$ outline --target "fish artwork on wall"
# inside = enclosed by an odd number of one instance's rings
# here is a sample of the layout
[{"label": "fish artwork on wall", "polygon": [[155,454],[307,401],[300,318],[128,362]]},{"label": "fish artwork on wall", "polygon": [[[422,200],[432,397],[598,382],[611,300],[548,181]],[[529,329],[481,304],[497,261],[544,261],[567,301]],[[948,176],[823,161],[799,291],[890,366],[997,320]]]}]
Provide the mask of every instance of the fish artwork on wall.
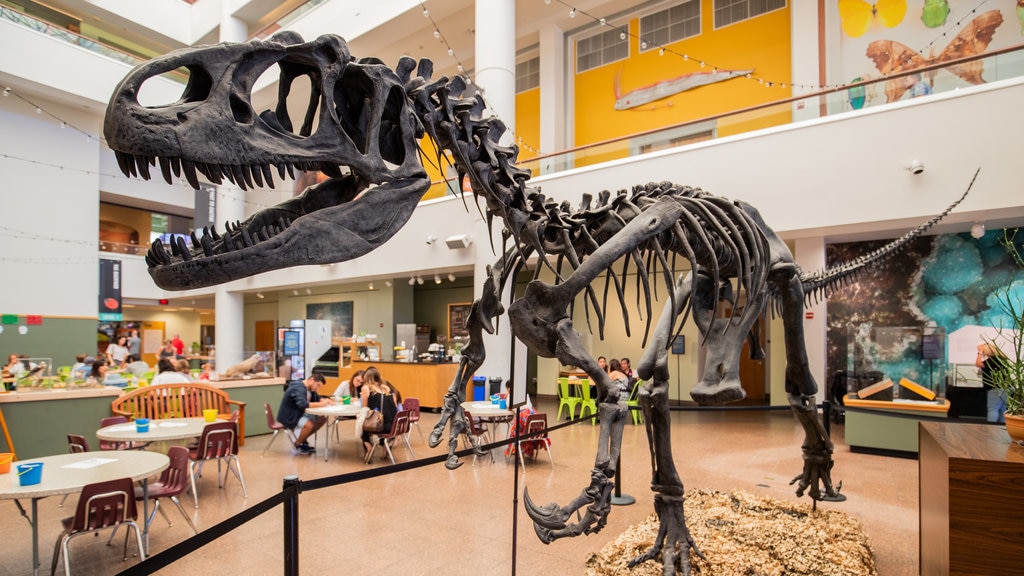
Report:
[{"label": "fish artwork on wall", "polygon": [[632,109],[689,90],[703,86],[740,77],[744,77],[754,72],[754,69],[742,70],[716,70],[711,71],[687,73],[677,77],[632,90],[624,94],[621,93],[620,79],[621,73],[617,75],[614,82],[615,100],[614,109],[619,111]]}]

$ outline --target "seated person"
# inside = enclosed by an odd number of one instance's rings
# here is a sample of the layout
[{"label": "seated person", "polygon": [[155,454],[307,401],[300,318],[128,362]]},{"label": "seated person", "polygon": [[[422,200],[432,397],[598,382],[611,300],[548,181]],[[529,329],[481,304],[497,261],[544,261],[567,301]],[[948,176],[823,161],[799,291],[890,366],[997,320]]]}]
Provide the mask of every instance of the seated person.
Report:
[{"label": "seated person", "polygon": [[188,376],[177,371],[175,365],[174,361],[167,357],[161,357],[158,363],[158,373],[154,377],[151,384],[155,385],[162,384],[185,383],[191,383],[191,379]]},{"label": "seated person", "polygon": [[630,378],[622,371],[622,367],[619,360],[613,358],[608,364],[609,372],[609,376],[615,385],[617,385],[619,389],[619,398],[623,400],[627,399],[630,392]]},{"label": "seated person", "polygon": [[350,379],[342,381],[335,390],[334,395],[336,397],[341,397],[345,396],[358,397],[360,394],[360,387],[362,386],[364,370],[358,370],[352,375]]},{"label": "seated person", "polygon": [[182,358],[174,361],[175,370],[183,375],[187,378],[190,383],[194,381],[191,374],[190,364],[188,360]]},{"label": "seated person", "polygon": [[109,369],[108,363],[105,355],[100,355],[92,364],[90,372],[87,378],[88,383],[102,385],[107,376]]},{"label": "seated person", "polygon": [[304,381],[296,380],[290,381],[286,388],[277,413],[277,421],[295,432],[297,439],[294,447],[301,454],[313,454],[316,450],[306,442],[308,437],[321,428],[328,421],[325,416],[306,415],[305,410],[310,407],[327,406],[333,404],[329,398],[321,398],[317,391],[325,384],[325,379],[321,373],[315,371]]},{"label": "seated person", "polygon": [[[398,411],[398,402],[395,396],[393,387],[384,380],[376,367],[372,366],[363,371],[363,384],[361,388],[361,405],[372,411],[379,410],[383,417],[383,431],[390,431],[395,417]],[[372,449],[371,432],[363,431],[362,438],[364,448],[368,452]]]},{"label": "seated person", "polygon": [[91,358],[89,363],[87,365],[87,360],[88,356],[85,354],[78,354],[76,357],[76,362],[71,366],[70,375],[71,379],[76,380],[81,380],[85,378],[91,370]]},{"label": "seated person", "polygon": [[216,380],[216,378],[214,375],[214,364],[210,362],[202,364],[202,371],[199,376],[199,381],[210,381],[211,379]]},{"label": "seated person", "polygon": [[29,370],[25,365],[22,357],[18,354],[10,354],[8,364],[2,369],[5,376],[17,378]]}]

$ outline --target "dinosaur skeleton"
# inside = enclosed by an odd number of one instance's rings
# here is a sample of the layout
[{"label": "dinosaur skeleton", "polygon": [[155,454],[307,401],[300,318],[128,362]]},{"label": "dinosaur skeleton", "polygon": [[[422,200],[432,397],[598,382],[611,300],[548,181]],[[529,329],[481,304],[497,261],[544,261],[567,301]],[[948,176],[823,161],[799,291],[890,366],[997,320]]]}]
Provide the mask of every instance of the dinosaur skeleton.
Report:
[{"label": "dinosaur skeleton", "polygon": [[[199,172],[215,184],[226,178],[242,188],[273,184],[273,168],[282,178],[294,169],[320,170],[331,177],[294,198],[219,231],[208,228],[166,248],[157,240],[145,258],[156,284],[175,290],[213,285],[270,270],[305,264],[341,262],[373,251],[403,226],[429,185],[416,142],[425,132],[437,145],[436,162],[450,160],[483,204],[489,228],[501,221],[503,247],[466,322],[470,337],[429,444],[436,447],[449,427],[447,468],[458,468],[457,439],[469,430],[461,406],[467,383],[484,359],[483,332],[494,333],[507,283],[535,256],[539,262],[523,296],[508,305],[511,332],[538,355],[583,368],[598,388],[599,446],[590,482],[570,504],[539,506],[524,492],[525,507],[542,542],[599,531],[607,522],[626,411],[622,390],[598,367],[573,327],[570,310],[581,293],[602,338],[607,309],[590,284],[602,274],[613,288],[629,332],[622,279],[633,265],[646,313],[644,353],[636,368],[644,384],[640,398],[651,452],[653,501],[661,523],[655,545],[631,563],[659,558],[666,574],[690,573],[690,550],[699,555],[683,518],[683,486],[671,455],[667,353],[672,336],[691,315],[707,349],[704,377],[691,394],[699,404],[717,404],[744,398],[737,371],[743,342],[749,338],[752,357],[764,356],[754,326],[769,307],[783,319],[787,360],[785,387],[792,410],[805,432],[803,470],[794,479],[798,494],[817,500],[844,501],[831,477],[833,448],[814,405],[817,386],[807,364],[801,311],[806,298],[824,296],[866,267],[879,264],[938,221],[958,204],[865,258],[815,274],[802,273],[785,245],[752,206],[667,182],[636,186],[629,192],[584,195],[579,210],[552,201],[526,183],[530,173],[516,167],[517,147],[498,144],[507,127],[497,118],[485,116],[484,98],[461,77],[432,79],[432,62],[403,58],[393,71],[377,59],[352,57],[344,40],[328,34],[308,43],[292,32],[263,41],[182,49],[139,66],[122,81],[108,107],[103,131],[124,173],[147,178],[158,163],[165,181],[182,175],[196,188]],[[137,90],[147,78],[184,66],[191,76],[180,100],[164,107],[141,107]],[[277,109],[255,112],[249,93],[257,77],[274,64],[281,70]],[[294,80],[307,76],[313,89],[301,126],[295,131],[284,102]],[[669,301],[652,331],[651,279],[670,285]],[[676,258],[688,260],[691,272],[673,279]],[[728,318],[715,313],[724,302],[734,309]],[[554,274],[554,284],[539,280],[542,268]],[[575,524],[567,521],[585,507]]]}]

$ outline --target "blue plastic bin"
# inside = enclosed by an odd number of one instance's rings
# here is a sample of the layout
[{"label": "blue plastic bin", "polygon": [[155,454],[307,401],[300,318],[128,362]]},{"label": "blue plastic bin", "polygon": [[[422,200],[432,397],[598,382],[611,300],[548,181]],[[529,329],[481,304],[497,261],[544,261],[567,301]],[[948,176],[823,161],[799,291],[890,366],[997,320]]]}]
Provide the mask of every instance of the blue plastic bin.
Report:
[{"label": "blue plastic bin", "polygon": [[473,401],[483,401],[487,399],[486,389],[487,383],[487,378],[483,376],[476,376],[472,378],[473,392]]}]

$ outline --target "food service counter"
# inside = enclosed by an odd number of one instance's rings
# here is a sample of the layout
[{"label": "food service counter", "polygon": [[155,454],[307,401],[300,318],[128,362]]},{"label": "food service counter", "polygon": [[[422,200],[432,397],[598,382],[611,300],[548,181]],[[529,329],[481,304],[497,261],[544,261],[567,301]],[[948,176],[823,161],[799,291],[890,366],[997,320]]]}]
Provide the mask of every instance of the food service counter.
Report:
[{"label": "food service counter", "polygon": [[380,371],[383,378],[393,384],[400,392],[403,398],[408,397],[419,398],[421,408],[440,409],[443,405],[443,398],[455,377],[460,363],[419,363],[378,361],[372,362],[354,361],[352,365],[353,372],[375,366]]}]

